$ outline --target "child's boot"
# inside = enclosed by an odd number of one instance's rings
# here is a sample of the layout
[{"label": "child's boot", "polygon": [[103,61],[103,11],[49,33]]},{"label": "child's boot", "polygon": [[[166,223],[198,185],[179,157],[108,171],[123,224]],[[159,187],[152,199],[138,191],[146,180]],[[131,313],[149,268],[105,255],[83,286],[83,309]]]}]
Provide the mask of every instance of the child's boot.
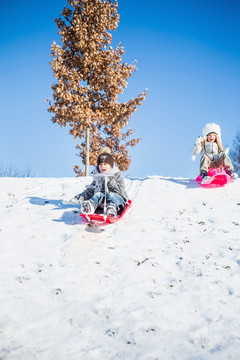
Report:
[{"label": "child's boot", "polygon": [[93,214],[95,211],[95,206],[93,202],[94,201],[88,200],[86,200],[82,202],[81,206],[81,210],[83,214]]},{"label": "child's boot", "polygon": [[232,171],[234,170],[228,170],[226,171],[228,175],[230,175],[233,180],[236,180],[238,178],[238,174],[234,172]]},{"label": "child's boot", "polygon": [[111,204],[107,206],[106,215],[112,217],[117,217],[117,210],[115,205],[113,204]]},{"label": "child's boot", "polygon": [[203,170],[203,172],[202,170],[200,174],[202,179],[201,183],[204,184],[202,183],[206,182],[206,180],[210,177],[207,175],[207,171]]}]

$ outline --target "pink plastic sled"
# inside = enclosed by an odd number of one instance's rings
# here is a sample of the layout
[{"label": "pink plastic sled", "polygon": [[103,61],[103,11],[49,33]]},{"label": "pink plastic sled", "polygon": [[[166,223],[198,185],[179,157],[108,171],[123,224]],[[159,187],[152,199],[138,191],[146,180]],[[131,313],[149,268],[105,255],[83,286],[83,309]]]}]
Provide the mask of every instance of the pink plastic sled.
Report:
[{"label": "pink plastic sled", "polygon": [[202,187],[206,188],[221,187],[225,185],[233,182],[233,181],[230,175],[227,174],[225,170],[218,168],[210,168],[208,172],[208,175],[209,177],[203,184],[201,183],[202,179],[200,174],[196,179],[196,180]]}]

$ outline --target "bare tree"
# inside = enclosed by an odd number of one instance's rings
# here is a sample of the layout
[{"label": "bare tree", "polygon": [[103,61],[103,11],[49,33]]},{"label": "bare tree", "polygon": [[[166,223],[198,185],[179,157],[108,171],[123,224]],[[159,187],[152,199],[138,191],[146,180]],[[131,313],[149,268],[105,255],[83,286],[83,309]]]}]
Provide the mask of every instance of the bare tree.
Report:
[{"label": "bare tree", "polygon": [[233,142],[233,144],[232,148],[230,152],[230,156],[232,160],[233,165],[235,169],[235,170],[238,174],[240,177],[240,132],[238,132]]},{"label": "bare tree", "polygon": [[2,163],[0,163],[0,177],[34,177],[30,168],[29,167],[24,170],[19,170],[16,166],[12,165],[6,166]]},{"label": "bare tree", "polygon": [[[136,64],[121,63],[124,50],[120,43],[115,50],[110,46],[112,39],[110,32],[116,30],[119,22],[118,5],[116,1],[106,0],[68,0],[69,7],[65,6],[59,18],[55,20],[62,40],[62,47],[54,42],[51,48],[51,55],[53,59],[51,64],[57,83],[52,85],[53,95],[53,103],[49,101],[49,112],[54,114],[52,121],[62,126],[70,125],[70,134],[82,141],[77,148],[85,166],[85,174],[88,175],[89,164],[95,164],[99,147],[108,146],[112,150],[114,159],[121,170],[127,170],[131,161],[128,155],[128,146],[134,146],[141,140],[132,138],[133,129],[128,128],[128,123],[133,113],[146,97],[146,91],[140,94],[126,102],[122,103],[117,99],[127,86],[127,80],[136,69]],[[84,172],[76,165],[74,169],[78,175]]]}]

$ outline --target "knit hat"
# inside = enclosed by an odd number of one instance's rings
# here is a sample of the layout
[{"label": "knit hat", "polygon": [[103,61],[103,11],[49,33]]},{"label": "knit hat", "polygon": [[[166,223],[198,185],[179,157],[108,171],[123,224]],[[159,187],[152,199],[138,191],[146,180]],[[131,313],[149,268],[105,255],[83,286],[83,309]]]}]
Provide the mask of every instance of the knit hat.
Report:
[{"label": "knit hat", "polygon": [[220,140],[221,140],[221,131],[220,126],[215,123],[210,123],[206,124],[202,131],[203,133],[203,137],[207,137],[208,134],[213,133],[217,134]]},{"label": "knit hat", "polygon": [[114,161],[112,156],[110,156],[112,155],[106,152],[104,152],[102,153],[98,156],[97,163],[98,167],[101,163],[108,163],[112,168],[114,165]]}]

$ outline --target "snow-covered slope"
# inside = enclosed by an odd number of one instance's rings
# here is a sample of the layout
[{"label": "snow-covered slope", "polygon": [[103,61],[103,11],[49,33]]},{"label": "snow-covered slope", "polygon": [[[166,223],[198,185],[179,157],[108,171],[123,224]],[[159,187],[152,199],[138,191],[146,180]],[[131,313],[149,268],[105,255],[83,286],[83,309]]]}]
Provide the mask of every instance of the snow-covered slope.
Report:
[{"label": "snow-covered slope", "polygon": [[240,179],[223,188],[203,190],[193,180],[178,178],[166,178],[155,176],[144,179],[126,179],[126,187],[133,204],[127,216],[115,225],[110,225],[98,233],[92,232],[78,216],[73,205],[63,205],[62,201],[78,193],[90,182],[90,178],[39,179],[0,178],[1,202],[0,217],[0,360],[92,360],[96,359],[127,360],[161,360],[240,359]]}]

